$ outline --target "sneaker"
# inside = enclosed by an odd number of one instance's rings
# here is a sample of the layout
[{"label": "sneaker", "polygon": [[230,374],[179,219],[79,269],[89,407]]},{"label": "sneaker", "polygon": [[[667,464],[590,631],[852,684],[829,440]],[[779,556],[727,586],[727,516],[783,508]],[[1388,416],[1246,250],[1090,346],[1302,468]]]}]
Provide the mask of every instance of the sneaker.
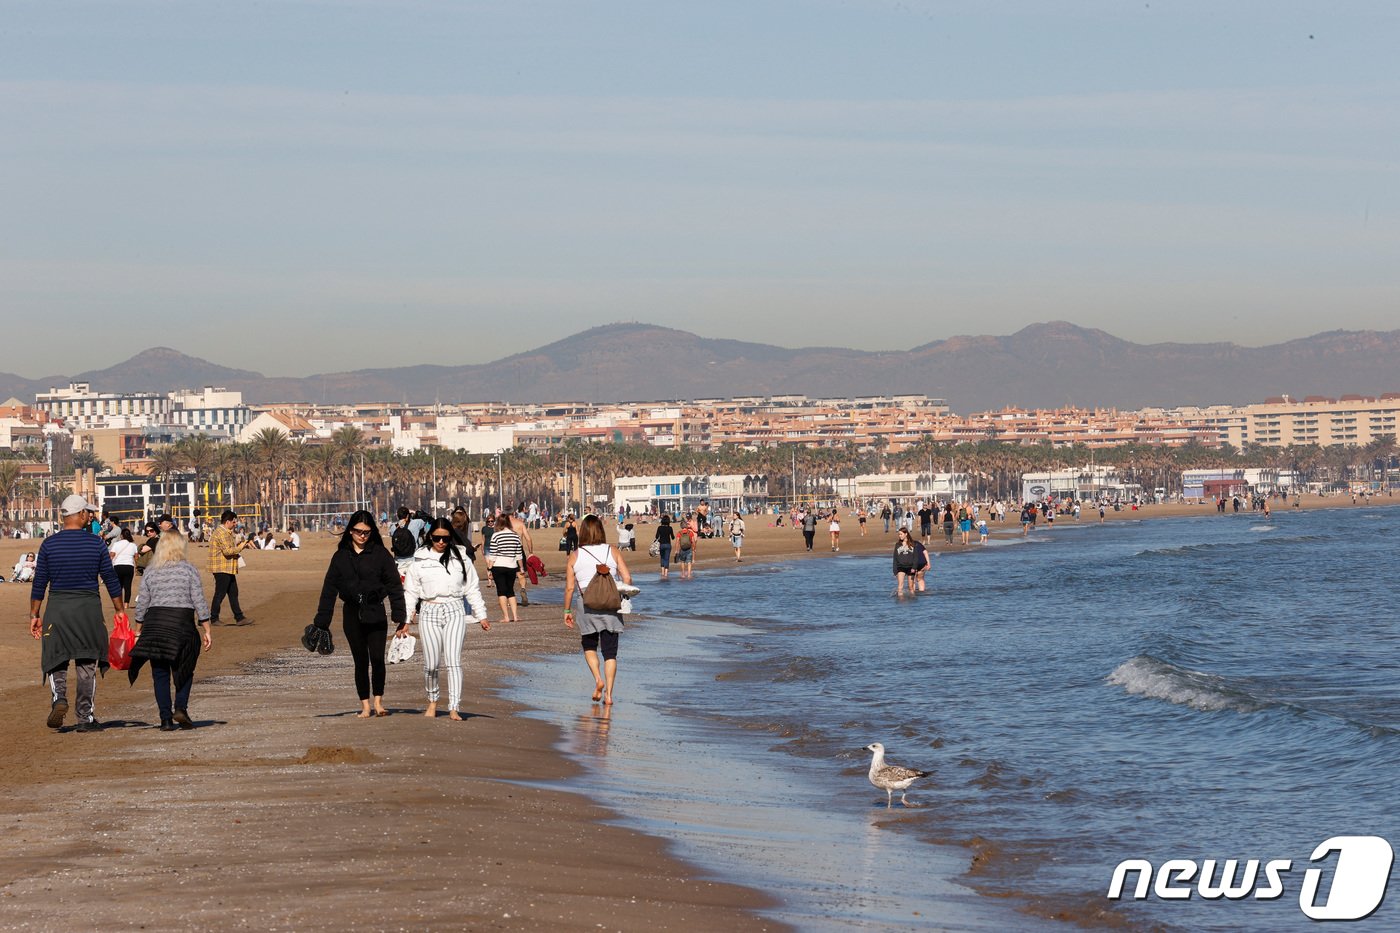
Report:
[{"label": "sneaker", "polygon": [[177,724],[180,729],[193,729],[195,727],[187,711],[183,709],[177,709],[173,711],[172,719]]},{"label": "sneaker", "polygon": [[102,725],[96,719],[79,723],[74,727],[73,731],[83,733],[98,732],[102,730]]},{"label": "sneaker", "polygon": [[233,625],[238,626],[245,626],[254,624],[254,620],[250,617],[242,617],[244,618],[234,620]]},{"label": "sneaker", "polygon": [[58,729],[62,727],[68,708],[68,703],[66,699],[60,699],[53,702],[50,713],[47,719],[47,727],[53,729]]}]

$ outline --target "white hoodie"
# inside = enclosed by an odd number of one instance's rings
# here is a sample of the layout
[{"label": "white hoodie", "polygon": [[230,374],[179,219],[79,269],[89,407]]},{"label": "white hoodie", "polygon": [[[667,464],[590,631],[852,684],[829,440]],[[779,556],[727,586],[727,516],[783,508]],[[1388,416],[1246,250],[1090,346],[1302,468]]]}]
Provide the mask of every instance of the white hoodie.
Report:
[{"label": "white hoodie", "polygon": [[427,601],[456,599],[460,600],[464,598],[469,602],[476,621],[482,621],[488,618],[486,605],[479,588],[478,576],[471,561],[465,559],[466,577],[462,573],[462,566],[455,558],[449,561],[448,568],[443,566],[440,554],[435,553],[429,548],[421,548],[415,554],[404,575],[405,599],[411,611],[419,599]]}]

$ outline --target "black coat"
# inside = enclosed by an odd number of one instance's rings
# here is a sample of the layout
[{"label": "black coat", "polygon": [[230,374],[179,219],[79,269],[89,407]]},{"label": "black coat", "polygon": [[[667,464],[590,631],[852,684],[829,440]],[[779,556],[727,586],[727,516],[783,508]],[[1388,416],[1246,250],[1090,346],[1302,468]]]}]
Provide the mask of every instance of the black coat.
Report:
[{"label": "black coat", "polygon": [[357,554],[351,546],[337,550],[333,556],[326,574],[314,623],[318,628],[329,629],[336,597],[344,603],[344,620],[365,625],[387,624],[383,603],[386,598],[390,601],[393,622],[400,623],[407,620],[403,586],[392,553],[383,545],[369,547]]}]

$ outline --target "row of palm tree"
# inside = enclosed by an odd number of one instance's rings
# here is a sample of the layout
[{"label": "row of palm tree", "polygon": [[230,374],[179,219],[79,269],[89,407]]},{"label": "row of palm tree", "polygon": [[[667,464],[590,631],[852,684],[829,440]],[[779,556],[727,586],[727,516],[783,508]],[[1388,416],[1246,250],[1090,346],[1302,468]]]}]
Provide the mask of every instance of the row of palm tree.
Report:
[{"label": "row of palm tree", "polygon": [[[1210,447],[1196,442],[1178,447],[1136,444],[1097,449],[1010,444],[992,440],[947,445],[927,439],[893,454],[883,444],[863,450],[854,446],[744,449],[727,445],[715,450],[587,443],[572,438],[560,447],[538,452],[517,447],[502,454],[500,487],[495,456],[441,450],[400,453],[371,444],[361,429],[345,425],[325,443],[305,443],[269,427],[243,443],[220,443],[200,434],[150,452],[151,474],[156,480],[192,474],[194,488],[231,489],[234,503],[259,503],[264,515],[285,516],[287,504],[301,502],[365,503],[375,511],[391,511],[401,504],[427,508],[434,497],[475,511],[501,504],[535,499],[559,510],[566,503],[611,498],[613,481],[622,476],[746,474],[766,476],[771,498],[831,494],[840,479],[871,472],[967,472],[975,496],[1016,497],[1022,473],[1072,468],[1091,463],[1115,466],[1123,479],[1146,487],[1178,488],[1182,470],[1215,467],[1270,467],[1293,470],[1308,482],[1365,478],[1387,483],[1397,447],[1393,436],[1359,447]],[[0,516],[6,515],[12,498],[38,495],[22,485],[16,461],[0,460]],[[227,505],[222,494],[206,496],[197,504],[205,512]]]}]

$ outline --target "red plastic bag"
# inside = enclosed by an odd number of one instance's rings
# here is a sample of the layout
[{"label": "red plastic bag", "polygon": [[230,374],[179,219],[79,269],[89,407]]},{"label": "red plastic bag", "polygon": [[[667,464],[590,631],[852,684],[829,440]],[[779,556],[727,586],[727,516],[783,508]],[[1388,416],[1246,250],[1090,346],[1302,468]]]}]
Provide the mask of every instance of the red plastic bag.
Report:
[{"label": "red plastic bag", "polygon": [[109,638],[109,651],[108,660],[111,667],[117,670],[128,670],[131,662],[131,651],[135,644],[136,638],[129,625],[127,616],[123,614],[115,616],[114,623],[114,628]]}]

